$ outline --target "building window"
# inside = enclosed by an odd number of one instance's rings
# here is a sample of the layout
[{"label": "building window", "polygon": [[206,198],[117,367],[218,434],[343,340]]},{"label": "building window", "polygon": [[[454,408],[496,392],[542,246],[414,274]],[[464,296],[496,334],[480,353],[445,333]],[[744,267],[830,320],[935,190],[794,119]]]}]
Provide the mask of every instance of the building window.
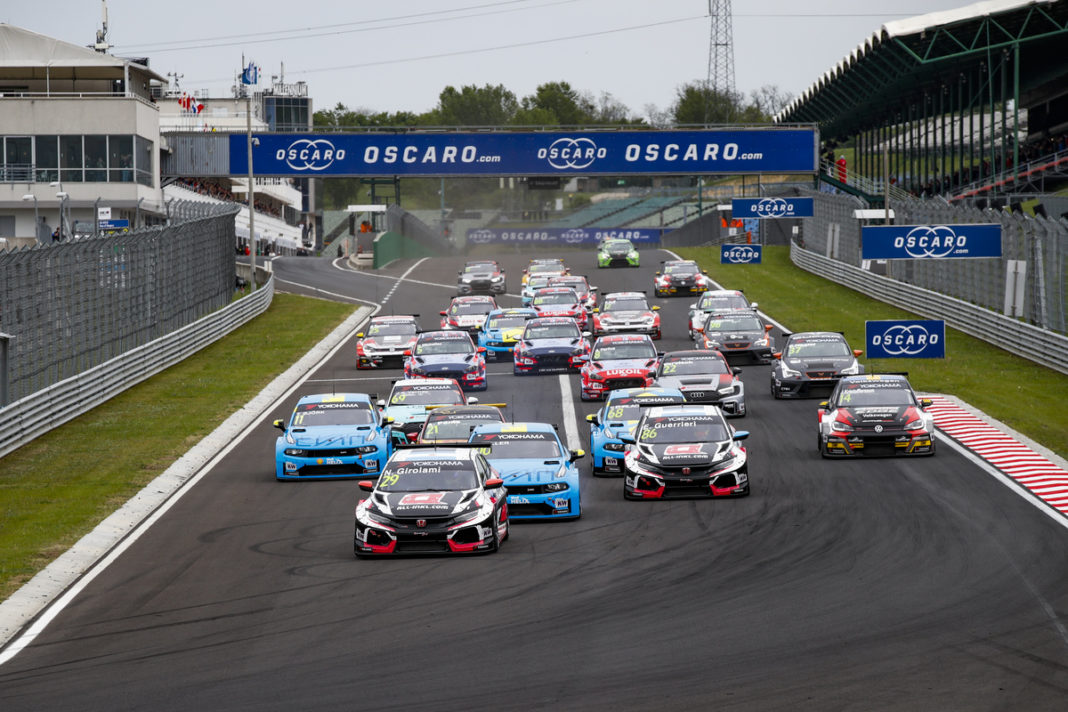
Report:
[{"label": "building window", "polygon": [[74,136],[60,136],[61,182],[84,182],[83,167],[83,158],[82,135]]},{"label": "building window", "polygon": [[109,171],[108,182],[133,182],[133,137],[126,135],[110,135],[108,139]]},{"label": "building window", "polygon": [[153,143],[147,139],[140,136],[135,136],[136,153],[135,154],[135,180],[139,184],[151,187],[153,184]]},{"label": "building window", "polygon": [[59,180],[59,137],[55,135],[43,135],[35,137],[35,152],[36,182],[47,183]]},{"label": "building window", "polygon": [[88,135],[84,137],[85,161],[85,182],[107,182],[107,137],[103,135]]}]

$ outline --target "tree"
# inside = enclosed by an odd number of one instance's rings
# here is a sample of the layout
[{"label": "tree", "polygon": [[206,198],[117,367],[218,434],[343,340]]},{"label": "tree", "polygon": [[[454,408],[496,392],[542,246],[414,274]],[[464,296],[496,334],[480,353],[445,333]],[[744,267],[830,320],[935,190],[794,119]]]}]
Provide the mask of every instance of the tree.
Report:
[{"label": "tree", "polygon": [[537,87],[534,94],[523,99],[522,105],[524,109],[533,111],[539,109],[549,112],[554,118],[553,124],[558,125],[578,126],[590,123],[594,109],[593,105],[575,90],[566,82],[550,82]]},{"label": "tree", "polygon": [[695,82],[677,87],[676,100],[670,110],[677,124],[706,124],[729,123],[738,121],[743,109],[741,95],[722,92],[709,87],[706,82]]},{"label": "tree", "polygon": [[752,91],[750,95],[752,105],[764,116],[770,119],[782,110],[793,99],[793,95],[780,89],[777,85],[764,85],[758,89]]},{"label": "tree", "polygon": [[519,104],[514,94],[502,85],[478,87],[472,85],[465,86],[458,90],[449,85],[440,93],[438,105],[432,114],[439,125],[499,126],[510,123],[518,110]]}]

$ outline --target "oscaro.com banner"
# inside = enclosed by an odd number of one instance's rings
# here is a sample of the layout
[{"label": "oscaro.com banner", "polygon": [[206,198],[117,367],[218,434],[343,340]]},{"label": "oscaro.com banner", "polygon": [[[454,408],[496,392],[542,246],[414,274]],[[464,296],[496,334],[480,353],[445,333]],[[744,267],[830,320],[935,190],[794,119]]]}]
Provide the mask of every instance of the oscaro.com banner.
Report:
[{"label": "oscaro.com banner", "polygon": [[814,216],[814,199],[810,197],[768,197],[756,199],[732,199],[732,217],[737,219],[758,218],[779,218],[810,217]]},{"label": "oscaro.com banner", "polygon": [[482,228],[468,230],[466,236],[467,244],[528,243],[570,245],[594,245],[606,239],[626,239],[636,244],[660,243],[661,229],[607,228],[527,228],[515,229]]},{"label": "oscaro.com banner", "polygon": [[[599,175],[708,173],[815,172],[818,137],[813,129],[754,129],[714,131],[577,132],[354,134],[257,134],[252,154],[255,175],[352,175],[442,176],[455,175]],[[230,173],[237,175],[248,174],[247,137],[241,134],[230,134]]]},{"label": "oscaro.com banner", "polygon": [[966,224],[962,225],[922,225],[862,226],[862,259],[940,259],[1001,257],[1002,228],[1000,224]]},{"label": "oscaro.com banner", "polygon": [[762,257],[762,245],[738,244],[721,244],[721,264],[760,264]]},{"label": "oscaro.com banner", "polygon": [[869,358],[945,358],[945,322],[941,320],[886,320],[884,321],[866,321],[866,353]]}]

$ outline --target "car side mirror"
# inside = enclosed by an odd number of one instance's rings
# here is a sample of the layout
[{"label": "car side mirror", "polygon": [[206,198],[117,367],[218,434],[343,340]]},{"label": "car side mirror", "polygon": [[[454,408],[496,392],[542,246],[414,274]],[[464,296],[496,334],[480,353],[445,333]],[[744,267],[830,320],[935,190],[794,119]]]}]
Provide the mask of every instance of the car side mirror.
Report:
[{"label": "car side mirror", "polygon": [[447,312],[443,310],[438,313],[442,316],[446,316],[447,314]]},{"label": "car side mirror", "polygon": [[466,403],[469,404],[477,404],[479,401],[477,397],[472,396],[468,396],[466,399]]},{"label": "car side mirror", "polygon": [[925,409],[929,407],[933,404],[933,400],[926,398],[920,400],[920,405],[921,409]]},{"label": "car side mirror", "polygon": [[382,425],[390,425],[396,420],[392,417],[386,417],[382,419]]},{"label": "car side mirror", "polygon": [[573,462],[585,456],[585,450],[580,449],[570,451],[570,461]]},{"label": "car side mirror", "polygon": [[409,357],[413,354],[412,353],[410,349],[409,350],[405,350],[403,353],[404,356]]},{"label": "car side mirror", "polygon": [[485,489],[497,489],[502,487],[504,483],[502,479],[498,478],[490,478],[485,481],[484,486]]},{"label": "car side mirror", "polygon": [[823,401],[819,404],[819,408],[823,410],[828,410],[830,409],[830,405],[828,401]]},{"label": "car side mirror", "polygon": [[859,357],[863,355],[863,350],[855,349],[853,352],[854,356],[859,358]]},{"label": "car side mirror", "polygon": [[594,312],[592,313],[599,313],[599,308],[595,307],[592,311]]},{"label": "car side mirror", "polygon": [[759,304],[756,302],[752,302],[750,305],[751,308],[755,310],[756,309],[758,308]]},{"label": "car side mirror", "polygon": [[777,352],[773,354],[773,357],[778,360],[782,360],[782,354],[781,352]]},{"label": "car side mirror", "polygon": [[586,417],[586,421],[595,425],[599,425],[599,420],[597,414],[588,414]]},{"label": "car side mirror", "polygon": [[696,303],[688,306],[688,309],[691,310],[695,310],[697,309],[697,305]]},{"label": "car side mirror", "polygon": [[660,307],[655,305],[652,307],[652,311],[659,311],[660,309]]},{"label": "car side mirror", "polygon": [[738,441],[746,439],[749,437],[749,431],[736,431],[732,437],[733,440]]},{"label": "car side mirror", "polygon": [[588,331],[583,331],[582,333],[582,337],[585,338],[590,338],[592,334],[592,332]]},{"label": "car side mirror", "polygon": [[486,353],[487,351],[486,347],[479,346],[477,349],[478,353]]},{"label": "car side mirror", "polygon": [[662,273],[660,271],[656,271],[655,274],[657,276],[658,276]]},{"label": "car side mirror", "polygon": [[732,374],[736,376],[742,375],[741,374],[743,369],[739,368],[735,367],[736,368],[732,368]]},{"label": "car side mirror", "polygon": [[380,408],[384,408],[386,405],[386,401],[383,399],[378,399],[376,402],[376,406]]},{"label": "car side mirror", "polygon": [[277,428],[285,432],[285,424],[283,420],[279,419],[273,421],[273,427]]},{"label": "car side mirror", "polygon": [[769,332],[773,329],[773,325],[769,324],[766,324],[765,327],[765,331]]},{"label": "car side mirror", "polygon": [[364,336],[364,332],[358,332],[356,335],[357,338],[363,338]]},{"label": "car side mirror", "polygon": [[361,480],[363,481],[359,481],[358,486],[361,490],[368,492],[372,492],[374,488],[374,482],[366,480]]}]

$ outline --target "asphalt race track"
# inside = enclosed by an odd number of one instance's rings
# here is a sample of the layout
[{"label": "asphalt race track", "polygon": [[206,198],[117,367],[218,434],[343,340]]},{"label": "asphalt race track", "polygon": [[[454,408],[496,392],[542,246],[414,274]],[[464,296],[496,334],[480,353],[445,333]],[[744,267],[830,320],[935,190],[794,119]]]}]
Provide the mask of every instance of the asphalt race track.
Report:
[{"label": "asphalt race track", "polygon": [[[590,458],[583,460],[583,516],[575,522],[511,526],[511,537],[498,554],[473,558],[355,560],[352,553],[353,509],[360,494],[354,481],[279,483],[273,479],[273,419],[286,416],[298,395],[334,389],[386,393],[397,372],[357,372],[350,342],[288,400],[263,417],[262,425],[98,578],[28,647],[0,668],[1,710],[533,710],[1058,710],[1068,707],[1068,531],[943,442],[934,459],[824,462],[815,452],[815,401],[775,402],[768,393],[767,365],[743,367],[750,415],[733,423],[747,431],[753,496],[727,501],[628,502],[619,479],[589,477]],[[381,313],[420,313],[424,328],[434,328],[451,294],[462,258],[424,260],[391,292],[414,261],[393,264],[384,276],[342,271],[327,259],[287,258],[273,262],[279,289],[308,293],[300,284],[385,305]],[[504,401],[514,418],[563,423],[560,376],[513,377],[510,364],[492,364],[484,402]],[[642,269],[597,270],[592,253],[573,253],[567,262],[604,291],[652,288],[652,272],[666,253],[644,252]],[[690,298],[661,299],[666,349],[689,348],[684,319]],[[588,449],[586,415],[598,406],[578,401],[578,376],[568,376],[581,447]],[[503,254],[514,295],[526,256]]]}]

